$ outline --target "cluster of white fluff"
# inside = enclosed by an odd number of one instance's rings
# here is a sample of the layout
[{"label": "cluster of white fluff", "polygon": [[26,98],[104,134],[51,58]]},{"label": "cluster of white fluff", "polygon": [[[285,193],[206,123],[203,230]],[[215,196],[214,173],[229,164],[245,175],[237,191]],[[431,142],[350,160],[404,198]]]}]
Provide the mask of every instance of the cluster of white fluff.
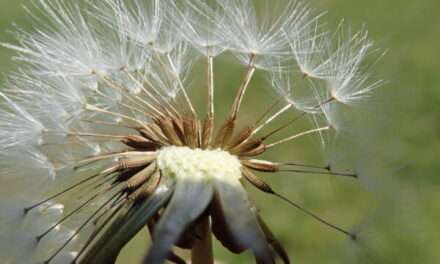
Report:
[{"label": "cluster of white fluff", "polygon": [[[45,143],[42,139],[44,133],[66,134],[70,131],[89,130],[94,128],[80,121],[101,115],[88,106],[118,113],[122,116],[113,115],[113,122],[127,122],[122,115],[148,121],[142,110],[156,103],[153,98],[158,98],[162,101],[178,101],[183,97],[193,65],[204,56],[212,58],[231,51],[241,64],[258,69],[272,76],[272,88],[286,99],[286,103],[302,111],[318,114],[326,114],[328,121],[332,120],[331,104],[319,104],[324,100],[331,98],[342,104],[354,104],[368,95],[380,82],[371,82],[362,65],[363,59],[370,51],[372,45],[364,31],[348,36],[340,29],[334,34],[328,33],[319,21],[322,15],[316,15],[304,2],[286,1],[259,13],[251,0],[219,0],[212,4],[199,0],[186,1],[158,0],[143,1],[137,0],[108,0],[90,3],[83,10],[75,1],[51,1],[39,0],[38,5],[39,15],[32,14],[36,30],[30,33],[17,29],[18,44],[2,44],[8,48],[17,51],[16,60],[24,63],[20,72],[12,75],[2,89],[1,99],[3,107],[0,116],[2,155],[8,148],[21,146],[34,147]],[[298,79],[306,78],[306,92]],[[143,91],[148,86],[149,91]]]},{"label": "cluster of white fluff", "polygon": [[[211,60],[225,53],[230,53],[245,67],[266,73],[270,80],[267,84],[285,100],[285,110],[292,109],[318,116],[325,116],[332,126],[337,112],[332,108],[339,104],[352,105],[367,97],[381,82],[370,81],[370,76],[364,72],[364,59],[371,51],[372,44],[364,31],[347,36],[347,30],[340,29],[331,34],[321,22],[322,15],[314,13],[306,3],[293,0],[267,1],[267,8],[257,9],[253,0],[218,0],[214,1],[192,0],[139,0],[61,1],[38,0],[29,13],[34,28],[30,33],[20,29],[16,30],[17,44],[3,43],[2,46],[16,51],[15,60],[21,63],[19,71],[10,75],[0,90],[0,162],[11,165],[27,177],[37,180],[37,176],[23,173],[25,167],[39,166],[54,174],[73,166],[75,160],[88,155],[119,150],[121,146],[109,139],[91,136],[109,134],[109,130],[122,132],[149,122],[149,113],[154,113],[160,105],[170,109],[177,104],[188,110],[194,110],[187,92],[194,63]],[[11,174],[11,170],[1,166],[2,175]]]}]

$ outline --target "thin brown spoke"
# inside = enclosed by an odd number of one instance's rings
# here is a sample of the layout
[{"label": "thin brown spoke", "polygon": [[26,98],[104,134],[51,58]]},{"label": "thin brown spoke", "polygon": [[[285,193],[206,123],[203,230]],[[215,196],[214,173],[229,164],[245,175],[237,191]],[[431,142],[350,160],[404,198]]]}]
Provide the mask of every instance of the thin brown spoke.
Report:
[{"label": "thin brown spoke", "polygon": [[291,136],[267,145],[266,144],[266,149],[268,149],[279,145],[296,139],[304,136],[316,133],[321,133],[319,132],[330,130],[331,128],[331,126],[325,126],[323,127],[322,127],[305,131]]},{"label": "thin brown spoke", "polygon": [[236,119],[244,96],[255,72],[256,70],[255,65],[254,67],[253,63],[255,59],[255,54],[251,54],[247,68],[246,74],[240,87],[235,98],[231,111],[229,118],[229,119],[234,120]]},{"label": "thin brown spoke", "polygon": [[75,237],[94,219],[96,215],[98,215],[100,211],[101,211],[113,200],[118,196],[120,191],[122,190],[120,190],[115,193],[117,194],[112,195],[111,198],[106,201],[91,215],[78,227],[75,231],[65,242],[60,248],[53,253],[51,257],[44,262],[45,264],[49,264],[68,244],[70,244]]}]

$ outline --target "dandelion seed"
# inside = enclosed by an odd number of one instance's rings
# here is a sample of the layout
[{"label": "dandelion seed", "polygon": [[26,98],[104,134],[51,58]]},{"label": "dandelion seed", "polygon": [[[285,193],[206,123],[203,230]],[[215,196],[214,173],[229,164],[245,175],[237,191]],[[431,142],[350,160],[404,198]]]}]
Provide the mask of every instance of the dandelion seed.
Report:
[{"label": "dandelion seed", "polygon": [[25,109],[18,105],[1,92],[0,97],[2,100],[2,108],[3,110],[0,114],[0,124],[1,130],[0,135],[1,139],[0,144],[2,150],[3,150],[17,146],[28,144],[35,147],[40,143],[41,138],[41,134],[44,128],[42,124],[32,117]]},{"label": "dandelion seed", "polygon": [[[71,263],[114,263],[123,247],[144,227],[148,227],[153,242],[145,256],[144,263],[185,262],[173,250],[174,246],[190,250],[193,263],[213,263],[211,238],[216,237],[226,249],[238,254],[250,250],[258,263],[274,263],[277,256],[285,263],[290,262],[287,250],[282,246],[249,199],[243,181],[299,210],[318,222],[350,238],[354,237],[353,233],[325,219],[272,188],[255,172],[319,175],[357,180],[358,174],[348,171],[335,171],[329,166],[291,161],[274,161],[263,159],[261,155],[304,137],[318,137],[338,129],[333,104],[355,105],[378,86],[379,82],[369,83],[369,76],[362,71],[362,62],[371,46],[365,33],[359,33],[337,43],[335,52],[330,51],[331,37],[323,32],[319,16],[313,16],[310,8],[302,2],[287,1],[273,14],[260,14],[251,0],[183,1],[163,0],[106,0],[99,3],[79,3],[66,0],[54,2],[39,0],[37,5],[40,15],[32,15],[36,25],[33,34],[17,29],[18,44],[1,44],[16,51],[23,68],[9,77],[0,96],[0,169],[9,183],[14,176],[24,182],[27,188],[45,183],[48,174],[53,176],[52,183],[40,190],[34,189],[24,200],[13,194],[7,199],[23,206],[19,211],[2,208],[2,223],[13,223],[15,218],[32,224],[6,232],[8,236],[21,241],[17,249],[0,255],[18,263]],[[231,52],[245,68],[243,77],[226,120],[215,122],[218,116],[215,107],[216,94],[230,88],[216,89],[215,61],[225,52]],[[252,92],[252,83],[257,69],[269,74],[272,78],[267,84],[280,98],[255,122],[247,121],[240,125],[239,116],[246,94]],[[194,67],[198,63],[205,66],[206,113],[202,115],[190,90]],[[314,121],[309,129],[294,129],[297,122],[305,117]],[[290,120],[280,126],[274,125],[282,116]],[[30,167],[32,173],[26,170],[22,163]],[[286,67],[292,61],[295,67]]]},{"label": "dandelion seed", "polygon": [[222,26],[225,22],[226,17],[218,5],[212,7],[209,4],[199,0],[192,0],[184,3],[173,1],[169,2],[173,7],[173,13],[169,17],[174,26],[178,28],[178,32],[184,40],[192,44],[195,49],[205,56],[210,57],[215,57],[222,53],[226,49],[228,44],[225,40],[222,30]]}]

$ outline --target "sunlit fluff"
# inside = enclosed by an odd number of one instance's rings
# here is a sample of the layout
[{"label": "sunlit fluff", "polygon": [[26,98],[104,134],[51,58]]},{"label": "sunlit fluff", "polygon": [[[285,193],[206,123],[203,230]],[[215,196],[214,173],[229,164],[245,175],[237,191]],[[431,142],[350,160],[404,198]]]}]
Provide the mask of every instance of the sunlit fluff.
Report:
[{"label": "sunlit fluff", "polygon": [[[341,129],[338,106],[344,105],[349,109],[368,97],[381,83],[370,79],[363,59],[371,53],[372,44],[364,30],[351,35],[342,27],[332,34],[321,24],[322,14],[315,14],[304,2],[284,1],[265,9],[257,8],[251,0],[184,1],[158,0],[49,1],[39,0],[30,12],[34,28],[31,33],[20,29],[16,30],[17,44],[3,43],[4,47],[17,51],[14,59],[20,62],[21,69],[9,76],[0,93],[0,159],[2,178],[21,190],[2,199],[2,226],[11,226],[20,222],[19,227],[1,230],[2,238],[15,240],[11,247],[0,249],[0,258],[17,263],[51,262],[114,263],[121,249],[146,225],[154,241],[145,256],[144,263],[185,262],[172,251],[173,246],[191,250],[193,263],[211,263],[213,258],[209,254],[211,234],[233,253],[251,250],[258,263],[274,263],[276,255],[289,264],[289,256],[249,200],[242,181],[280,199],[325,225],[355,240],[356,234],[334,225],[277,192],[255,173],[289,172],[358,178],[357,173],[333,171],[331,167],[291,161],[272,161],[261,158],[263,153],[307,136],[318,136],[325,144],[324,135]],[[217,121],[216,94],[235,87],[216,87],[215,62],[217,57],[229,54],[237,60],[227,61],[244,67],[244,75],[226,119]],[[248,102],[257,108],[268,107],[258,119],[245,121],[240,119],[244,97],[256,89],[252,83],[257,72],[267,76],[269,92],[279,97],[275,102]],[[206,92],[205,113],[195,104],[191,88],[194,74],[206,76],[203,87]],[[310,128],[298,131],[294,125],[305,117],[313,121]],[[202,74],[193,70],[195,65],[202,65],[206,71]],[[290,121],[282,125],[275,125],[282,117]]]}]

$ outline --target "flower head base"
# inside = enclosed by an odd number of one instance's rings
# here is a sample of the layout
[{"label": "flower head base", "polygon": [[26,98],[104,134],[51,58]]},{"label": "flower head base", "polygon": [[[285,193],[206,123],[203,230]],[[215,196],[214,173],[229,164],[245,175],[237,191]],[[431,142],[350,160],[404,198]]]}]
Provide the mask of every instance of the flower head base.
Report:
[{"label": "flower head base", "polygon": [[[46,224],[17,230],[38,239],[33,248],[44,253],[17,254],[12,258],[21,264],[42,261],[51,263],[66,257],[77,263],[114,263],[123,246],[146,225],[154,241],[143,262],[157,264],[170,260],[176,263],[185,262],[171,250],[173,246],[191,250],[194,263],[211,263],[213,258],[208,255],[211,233],[230,251],[237,254],[250,249],[259,263],[274,263],[276,254],[287,264],[289,257],[249,200],[243,181],[263,192],[279,198],[325,225],[354,239],[353,234],[327,221],[275,191],[258,173],[290,172],[358,178],[356,173],[335,171],[330,167],[291,161],[272,161],[261,158],[263,153],[303,137],[335,131],[335,105],[344,104],[351,106],[368,95],[378,83],[368,84],[368,76],[361,71],[362,61],[371,45],[362,32],[331,49],[330,40],[308,7],[300,2],[289,1],[281,16],[261,21],[251,0],[217,0],[211,5],[199,0],[180,1],[174,0],[107,0],[86,5],[85,12],[77,2],[39,0],[40,11],[51,21],[33,34],[18,31],[19,45],[2,44],[18,52],[17,59],[28,66],[10,78],[0,96],[0,162],[7,164],[23,163],[26,158],[48,172],[37,176],[35,169],[26,174],[13,166],[4,170],[22,177],[27,187],[42,182],[49,173],[54,177],[54,184],[43,199],[28,198],[22,219],[30,222],[55,205],[64,206],[60,215],[50,215]],[[215,106],[216,77],[214,73],[215,58],[229,50],[244,67],[243,77],[226,119],[218,121]],[[274,93],[282,96],[261,117],[243,122],[240,118],[242,106],[257,71],[269,74]],[[189,91],[189,83],[195,63],[206,67],[206,113],[201,114]],[[294,124],[306,117],[314,120],[312,128],[293,132]],[[11,224],[17,216],[5,210],[5,221]],[[276,127],[275,120],[283,116],[289,121]],[[308,92],[305,97],[297,96],[303,87]],[[289,135],[277,139],[281,131]],[[22,237],[11,232],[10,237]],[[43,20],[36,18],[36,25]]]},{"label": "flower head base", "polygon": [[173,178],[184,179],[215,181],[214,180],[229,182],[237,182],[241,177],[241,165],[239,159],[225,151],[219,149],[215,150],[209,150],[193,149],[186,147],[166,147],[160,150],[157,157],[158,166],[162,173]]}]

